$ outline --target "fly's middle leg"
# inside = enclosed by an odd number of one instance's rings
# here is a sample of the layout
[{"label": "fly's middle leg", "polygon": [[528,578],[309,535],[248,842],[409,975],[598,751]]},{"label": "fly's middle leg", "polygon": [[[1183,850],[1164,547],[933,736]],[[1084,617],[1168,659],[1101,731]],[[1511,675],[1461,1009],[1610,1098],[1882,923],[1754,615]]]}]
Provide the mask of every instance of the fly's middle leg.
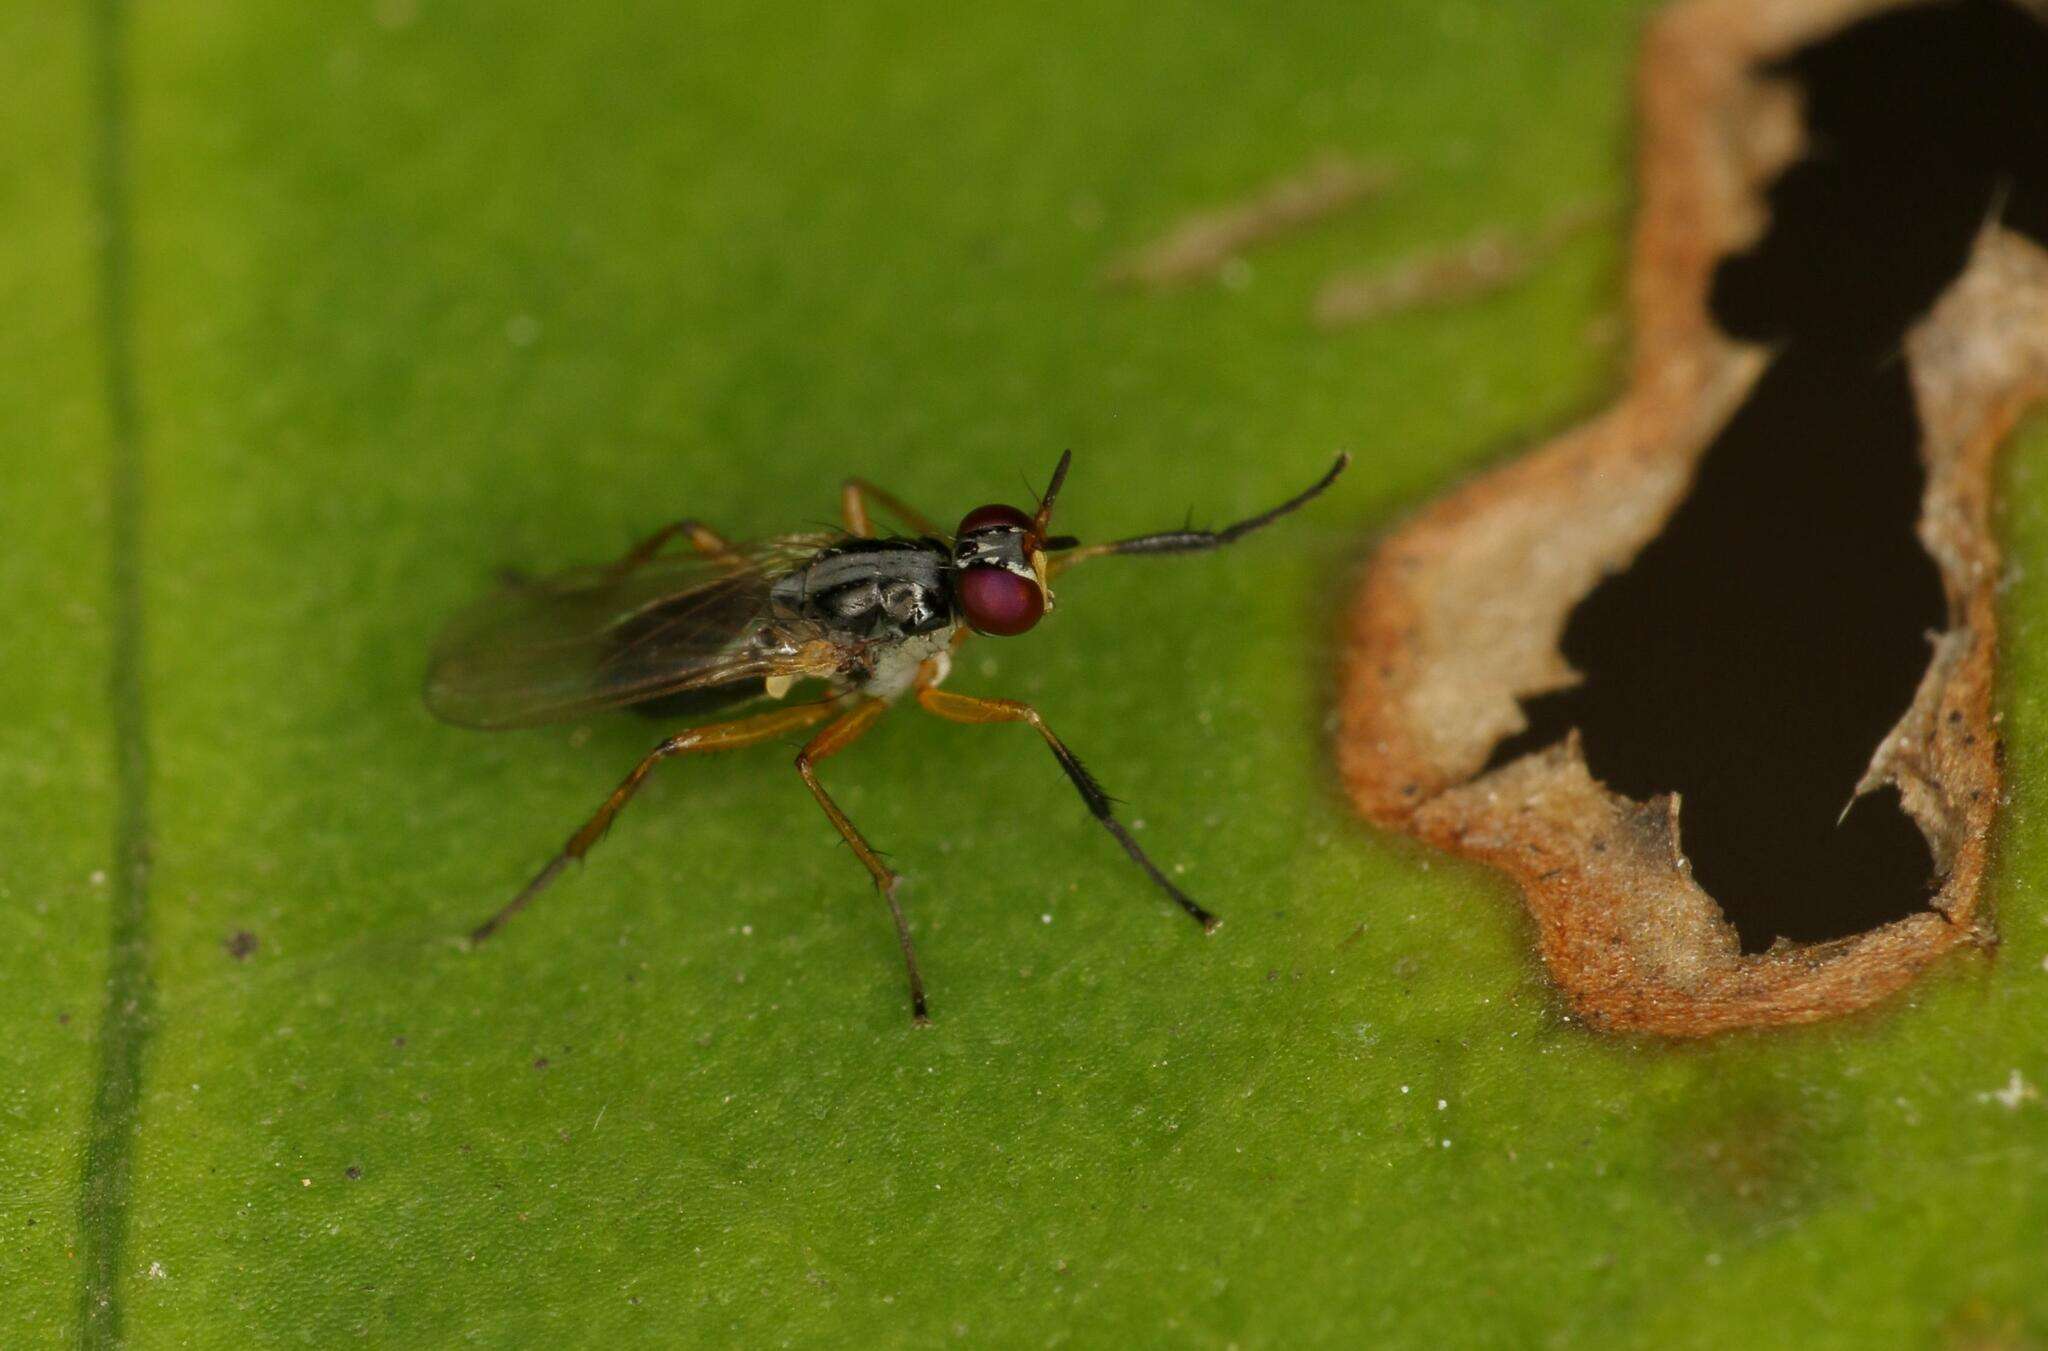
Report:
[{"label": "fly's middle leg", "polygon": [[907,922],[895,896],[899,878],[891,871],[821,784],[815,772],[814,763],[837,753],[866,732],[889,707],[881,700],[868,700],[859,704],[819,732],[798,754],[795,767],[837,831],[869,873],[890,911],[908,973],[914,1023],[924,1026],[929,1021],[923,984]]}]

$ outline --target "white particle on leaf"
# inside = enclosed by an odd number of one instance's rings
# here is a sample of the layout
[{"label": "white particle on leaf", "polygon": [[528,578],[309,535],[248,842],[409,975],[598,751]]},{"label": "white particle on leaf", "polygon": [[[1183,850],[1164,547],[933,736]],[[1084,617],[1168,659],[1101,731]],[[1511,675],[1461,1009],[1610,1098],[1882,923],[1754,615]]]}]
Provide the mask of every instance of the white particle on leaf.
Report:
[{"label": "white particle on leaf", "polygon": [[2024,1102],[2037,1099],[2039,1095],[2037,1088],[2026,1080],[2019,1069],[2015,1068],[2010,1071],[2006,1086],[2001,1089],[1976,1094],[1979,1103],[1995,1101],[2008,1110],[2017,1110]]}]

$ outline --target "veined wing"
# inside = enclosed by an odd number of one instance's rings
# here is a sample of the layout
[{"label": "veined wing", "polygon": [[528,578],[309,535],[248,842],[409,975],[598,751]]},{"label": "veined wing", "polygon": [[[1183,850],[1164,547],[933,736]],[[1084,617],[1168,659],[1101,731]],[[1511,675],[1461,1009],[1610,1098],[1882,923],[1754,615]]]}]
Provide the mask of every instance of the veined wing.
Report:
[{"label": "veined wing", "polygon": [[839,537],[830,534],[790,535],[733,547],[727,554],[666,554],[626,571],[615,567],[582,568],[537,580],[509,582],[452,621],[435,644],[425,685],[425,702],[436,717],[459,725],[492,729],[539,724],[688,691],[776,678],[830,674],[835,651],[821,636],[767,624],[769,594],[774,582]]}]

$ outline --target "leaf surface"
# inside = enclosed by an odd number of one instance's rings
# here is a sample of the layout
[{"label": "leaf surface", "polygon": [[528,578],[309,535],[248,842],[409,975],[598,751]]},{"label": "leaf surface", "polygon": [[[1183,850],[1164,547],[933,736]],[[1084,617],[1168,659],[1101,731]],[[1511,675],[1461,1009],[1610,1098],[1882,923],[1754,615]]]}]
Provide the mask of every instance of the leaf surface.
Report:
[{"label": "leaf surface", "polygon": [[[0,177],[14,231],[0,270],[17,322],[0,333],[12,659],[1,664],[0,1012],[10,1030],[0,1191],[0,1310],[9,1343],[68,1340],[87,1307],[79,1251],[119,1234],[113,1307],[132,1346],[686,1344],[1895,1344],[2048,1333],[2039,1235],[2048,1229],[2048,1078],[2043,586],[2024,565],[2007,593],[2010,803],[1993,906],[2004,937],[1867,1020],[1691,1047],[1599,1040],[1561,1020],[1504,886],[1365,829],[1341,801],[1325,747],[1335,616],[1368,533],[1452,478],[1599,405],[1616,383],[1620,227],[1592,230],[1523,285],[1486,302],[1321,333],[1309,308],[1330,273],[1627,194],[1628,82],[1640,6],[1463,4],[998,6],[505,5],[138,6],[107,30],[43,7],[1,21],[20,174]],[[1326,500],[1223,556],[1089,564],[1034,635],[967,647],[950,687],[1032,700],[1118,797],[1140,840],[1227,924],[1205,940],[1129,867],[1025,728],[952,728],[904,709],[823,775],[903,873],[938,1025],[912,1030],[886,915],[778,749],[666,767],[587,865],[484,950],[457,942],[546,859],[659,733],[631,717],[484,737],[433,723],[417,688],[433,632],[501,568],[592,563],[685,514],[742,537],[829,523],[842,475],[871,477],[940,519],[1024,493],[1074,447],[1061,524],[1088,539],[1242,515],[1285,497],[1346,448],[1356,464]],[[125,1204],[79,1218],[83,1148],[103,1067],[117,806],[111,488],[122,472],[107,402],[108,315],[135,352],[149,843],[146,1026]],[[1103,266],[1185,216],[1284,176],[1334,147],[1400,169],[1379,201],[1256,252],[1227,284],[1152,296],[1104,290]],[[127,150],[126,275],[109,306],[90,163],[111,134]],[[2039,559],[2048,531],[2039,428],[2006,462],[2010,557]]]}]

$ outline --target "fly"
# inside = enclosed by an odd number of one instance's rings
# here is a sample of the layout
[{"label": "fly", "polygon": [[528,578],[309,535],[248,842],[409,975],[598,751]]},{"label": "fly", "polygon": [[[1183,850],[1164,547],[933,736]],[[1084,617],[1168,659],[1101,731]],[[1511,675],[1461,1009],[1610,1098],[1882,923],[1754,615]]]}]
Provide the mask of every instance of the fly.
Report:
[{"label": "fly", "polygon": [[[1181,529],[1089,545],[1048,529],[1072,456],[1063,454],[1034,513],[1001,503],[977,507],[949,534],[891,495],[857,478],[844,482],[841,503],[845,529],[734,544],[694,519],[672,523],[612,563],[537,579],[513,579],[450,624],[436,645],[425,686],[427,708],[446,722],[484,730],[529,726],[621,707],[678,719],[771,702],[777,706],[686,728],[656,745],[533,880],[471,934],[475,943],[492,935],[596,844],[657,765],[669,758],[752,746],[816,728],[796,757],[796,769],[834,827],[867,870],[890,912],[906,966],[915,1021],[927,1022],[927,1003],[911,936],[896,895],[899,880],[822,786],[815,766],[849,746],[905,695],[939,718],[964,724],[1027,723],[1041,736],[1095,818],[1157,886],[1208,932],[1220,921],[1170,881],[1125,828],[1101,786],[1029,703],[943,692],[952,653],[972,634],[1007,637],[1030,631],[1053,607],[1052,579],[1077,563],[1104,556],[1194,553],[1219,548],[1294,511],[1327,489],[1349,462],[1343,454],[1313,486],[1278,506],[1218,531]],[[871,503],[916,533],[878,535]],[[783,703],[800,682],[822,697]]]}]

